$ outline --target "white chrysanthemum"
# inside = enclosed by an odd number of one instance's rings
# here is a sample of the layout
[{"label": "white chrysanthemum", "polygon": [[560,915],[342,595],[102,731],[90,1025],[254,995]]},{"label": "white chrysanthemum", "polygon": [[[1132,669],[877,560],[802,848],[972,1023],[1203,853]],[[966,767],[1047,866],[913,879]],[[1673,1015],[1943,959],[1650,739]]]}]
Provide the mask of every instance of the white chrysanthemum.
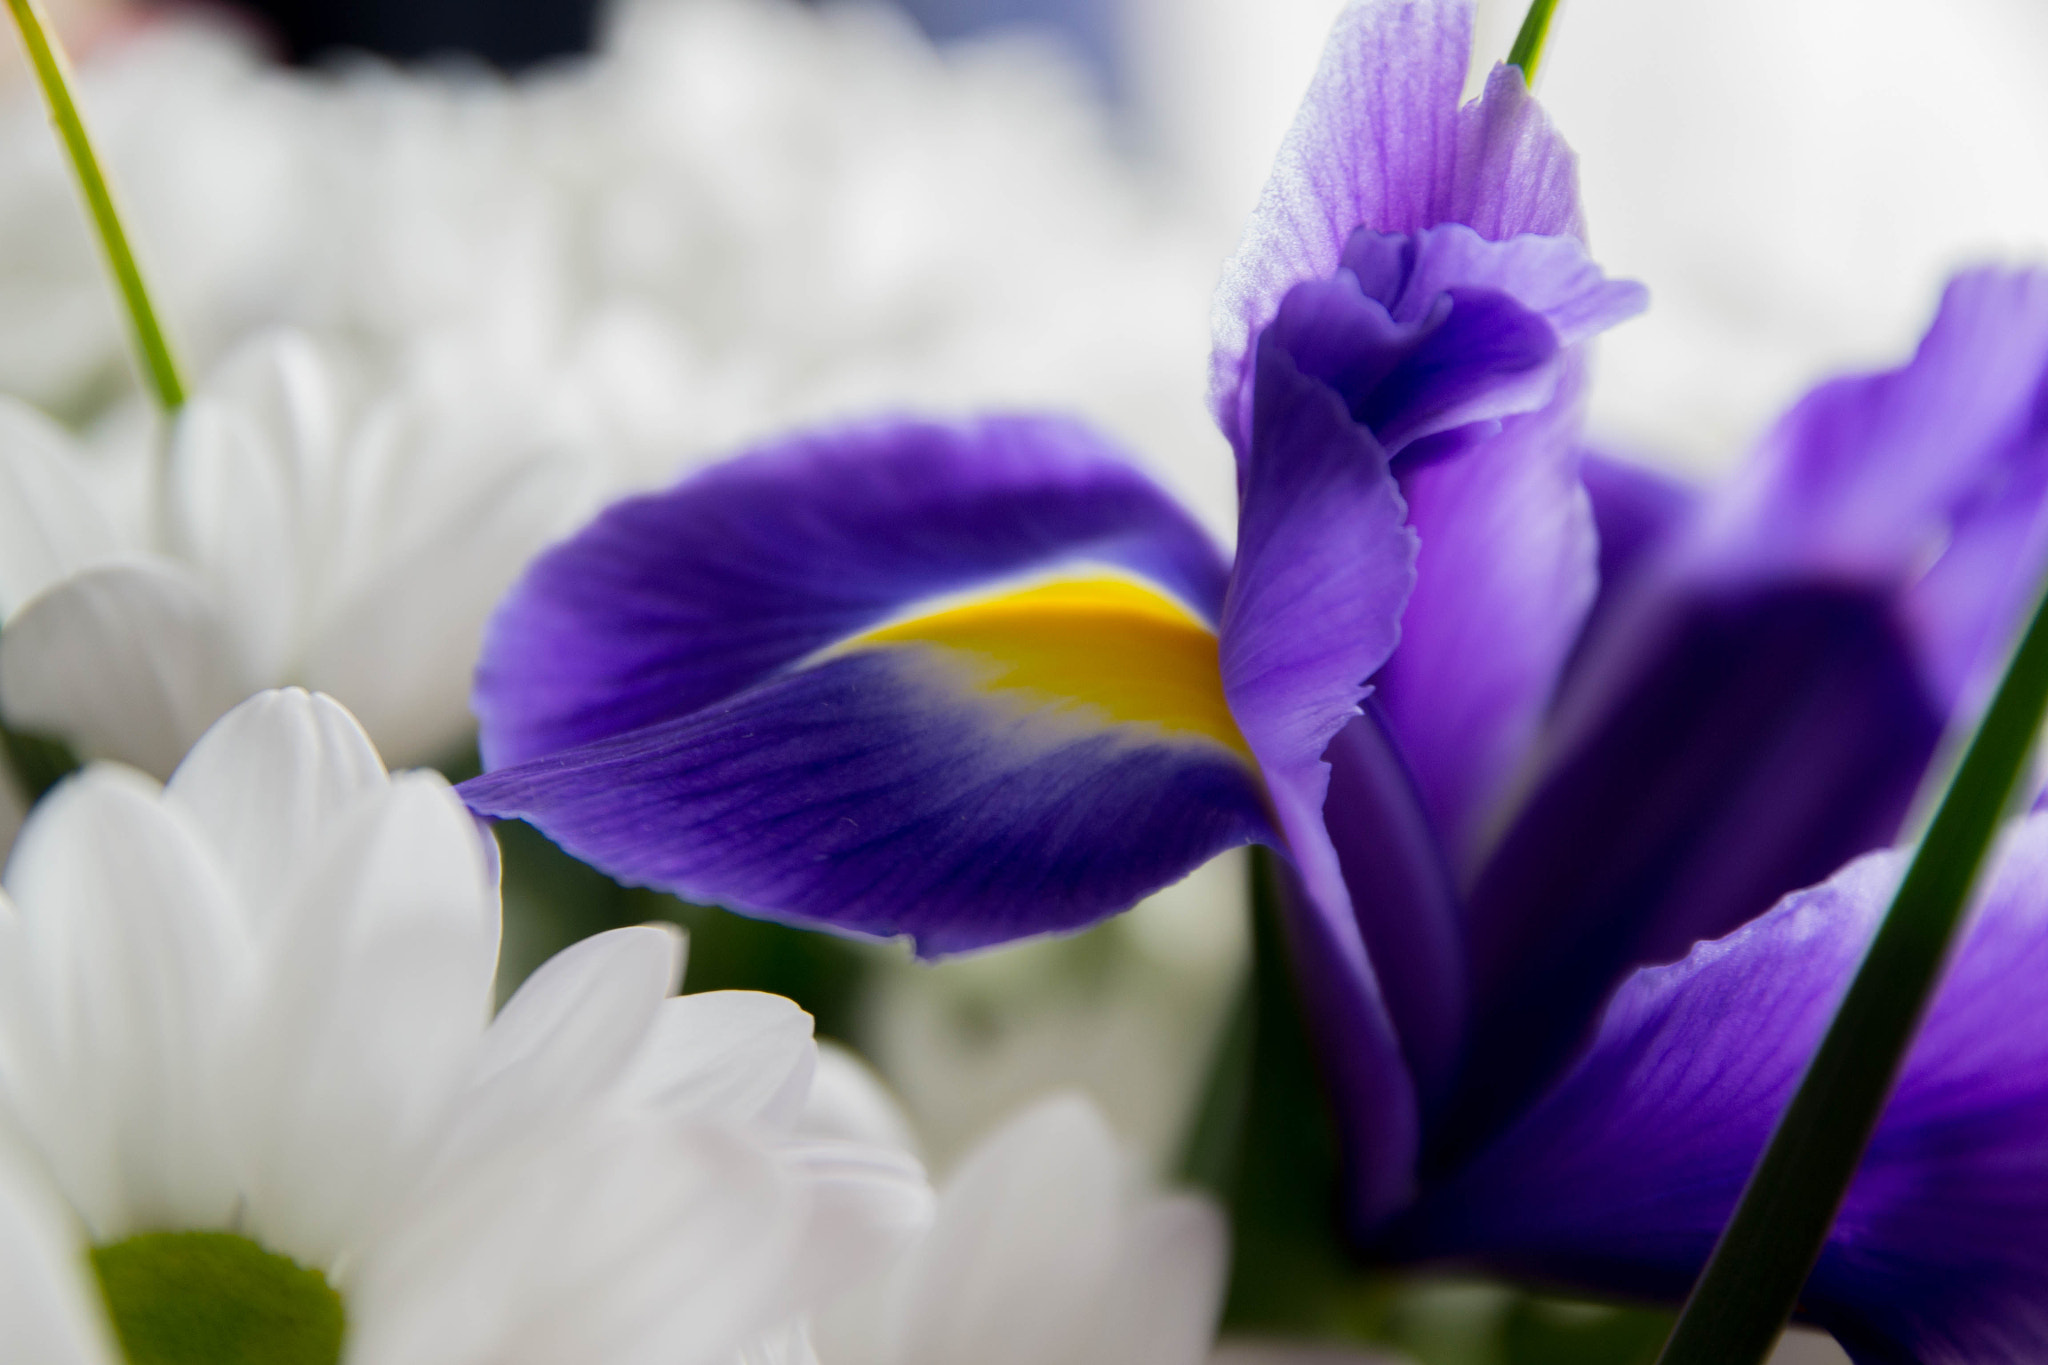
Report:
[{"label": "white chrysanthemum", "polygon": [[88,757],[118,759],[163,776],[216,717],[258,688],[296,682],[337,695],[397,762],[442,759],[470,732],[467,694],[483,621],[529,556],[589,505],[586,471],[541,429],[517,430],[520,408],[435,401],[417,387],[353,395],[341,370],[298,333],[263,337],[235,355],[178,416],[163,452],[137,441],[118,452],[88,452],[21,404],[0,404],[0,709],[11,726],[65,736]]},{"label": "white chrysanthemum", "polygon": [[935,1166],[947,1169],[997,1124],[1035,1097],[1057,1089],[1078,1089],[1100,1107],[1118,1134],[1162,1170],[1176,1159],[1213,1059],[1214,1046],[1243,978],[1248,954],[1248,878],[1242,854],[1222,856],[1129,912],[1072,937],[1042,940],[930,965],[896,954],[877,957],[863,992],[863,1046],[902,1101]]},{"label": "white chrysanthemum", "polygon": [[[1110,146],[1104,119],[1077,75],[1022,40],[938,53],[897,14],[754,0],[624,0],[596,57],[509,81],[471,68],[404,72],[367,62],[313,75],[267,66],[221,28],[169,20],[85,64],[82,95],[177,334],[201,360],[249,329],[284,321],[363,343],[407,371],[423,351],[481,355],[525,389],[550,389],[601,428],[608,473],[627,485],[665,479],[682,463],[809,418],[871,407],[1047,404],[1084,411],[1118,431],[1228,528],[1229,468],[1200,404],[1200,373],[1217,250],[1158,208]],[[0,386],[67,412],[92,410],[121,372],[123,335],[40,112],[22,92],[0,130],[0,302]]]},{"label": "white chrysanthemum", "polygon": [[[1040,1101],[979,1142],[945,1184],[931,1229],[898,1260],[803,1325],[773,1335],[742,1357],[749,1365],[941,1365],[962,1360],[990,1365],[1198,1365],[1208,1357],[1221,1300],[1228,1241],[1223,1216],[1203,1197],[1153,1192],[1092,1104],[1076,1095]],[[826,1050],[809,1121],[814,1129],[878,1142],[903,1141],[906,1129],[862,1067],[844,1054]]]},{"label": "white chrysanthemum", "polygon": [[[681,946],[672,930],[629,928],[586,941],[546,965],[490,1020],[498,909],[488,842],[438,775],[387,774],[363,734],[336,703],[291,690],[254,697],[212,729],[165,787],[111,764],[70,779],[33,813],[12,856],[0,905],[0,1334],[11,1360],[118,1362],[91,1278],[95,1266],[125,1339],[159,1344],[195,1323],[295,1331],[275,1365],[336,1359],[331,1316],[338,1292],[349,1362],[707,1362],[729,1357],[739,1341],[846,1283],[920,1226],[930,1200],[914,1162],[887,1148],[803,1136],[796,1126],[815,1062],[808,1017],[780,998],[741,993],[673,997]],[[198,1351],[189,1337],[178,1359],[254,1358]]]}]

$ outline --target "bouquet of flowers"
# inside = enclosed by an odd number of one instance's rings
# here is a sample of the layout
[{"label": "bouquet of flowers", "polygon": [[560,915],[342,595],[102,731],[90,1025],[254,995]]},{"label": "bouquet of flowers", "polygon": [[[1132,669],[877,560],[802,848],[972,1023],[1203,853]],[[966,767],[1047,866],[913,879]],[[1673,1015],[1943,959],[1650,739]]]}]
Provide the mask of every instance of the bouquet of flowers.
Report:
[{"label": "bouquet of flowers", "polygon": [[[1532,92],[1553,12],[1540,0],[1470,100],[1471,0],[1350,0],[1339,15],[1210,312],[1205,439],[1175,416],[1200,386],[1201,237],[1118,182],[1046,68],[948,67],[885,22],[701,0],[633,5],[598,63],[532,80],[279,75],[203,27],[134,52],[114,135],[167,157],[127,218],[35,0],[10,0],[59,137],[0,207],[0,288],[36,301],[1,326],[0,728],[19,820],[0,895],[0,1355],[56,1365],[602,1362],[1038,1365],[1412,1359],[1427,1365],[1764,1361],[1794,1318],[1866,1365],[1980,1365],[2048,1354],[2048,1032],[2026,983],[2048,958],[2048,826],[2027,761],[2048,702],[2048,272],[1996,265],[1958,272],[1909,361],[1814,387],[1721,485],[1699,490],[1587,444],[1594,339],[1649,303],[1590,253],[1575,157]],[[912,1075],[945,1055],[947,989],[965,1011],[1057,1021],[1030,1047],[956,1051],[952,1112]],[[49,247],[63,170],[81,187],[148,398],[128,393],[85,236]],[[1014,203],[1090,182],[1057,234]],[[172,288],[156,293],[142,221],[164,222]],[[190,385],[168,319],[218,363]],[[1047,1077],[1093,1077],[1105,1100],[1038,1092]],[[891,213],[904,183],[945,214]]]}]

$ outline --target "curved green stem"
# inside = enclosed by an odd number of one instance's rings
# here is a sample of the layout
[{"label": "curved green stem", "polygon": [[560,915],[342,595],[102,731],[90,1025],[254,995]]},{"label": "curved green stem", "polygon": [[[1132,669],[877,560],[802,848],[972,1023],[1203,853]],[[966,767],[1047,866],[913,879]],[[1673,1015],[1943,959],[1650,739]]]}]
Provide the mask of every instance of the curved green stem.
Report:
[{"label": "curved green stem", "polygon": [[1507,59],[1507,64],[1520,68],[1524,76],[1525,84],[1533,85],[1557,5],[1557,0],[1532,0]]},{"label": "curved green stem", "polygon": [[68,154],[127,311],[144,375],[159,406],[169,413],[183,404],[186,390],[167,339],[160,324],[108,184],[71,93],[71,81],[67,63],[36,0],[8,0],[50,111],[52,121]]},{"label": "curved green stem", "polygon": [[1660,1365],[1749,1365],[1763,1361],[1793,1311],[1879,1118],[1944,967],[1970,892],[2010,803],[2048,706],[2048,596],[2043,597],[1824,1039],[1784,1115],[1660,1357]]}]

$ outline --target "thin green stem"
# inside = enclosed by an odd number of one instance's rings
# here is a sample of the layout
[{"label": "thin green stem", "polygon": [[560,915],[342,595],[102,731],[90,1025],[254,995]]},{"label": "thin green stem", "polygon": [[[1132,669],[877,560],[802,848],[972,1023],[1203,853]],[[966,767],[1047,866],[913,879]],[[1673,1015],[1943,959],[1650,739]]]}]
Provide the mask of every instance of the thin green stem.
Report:
[{"label": "thin green stem", "polygon": [[1532,0],[1507,59],[1507,64],[1518,67],[1523,72],[1525,84],[1533,85],[1557,5],[1557,0]]},{"label": "thin green stem", "polygon": [[186,390],[165,334],[161,327],[108,184],[71,93],[71,80],[67,63],[36,0],[7,0],[50,110],[52,121],[65,147],[126,307],[144,375],[160,407],[171,413],[183,404]]},{"label": "thin green stem", "polygon": [[1794,1309],[1888,1098],[1949,953],[1970,892],[2013,795],[2048,706],[2048,595],[2040,601],[1823,1042],[1777,1128],[1660,1358],[1660,1365],[1746,1365],[1764,1360]]}]

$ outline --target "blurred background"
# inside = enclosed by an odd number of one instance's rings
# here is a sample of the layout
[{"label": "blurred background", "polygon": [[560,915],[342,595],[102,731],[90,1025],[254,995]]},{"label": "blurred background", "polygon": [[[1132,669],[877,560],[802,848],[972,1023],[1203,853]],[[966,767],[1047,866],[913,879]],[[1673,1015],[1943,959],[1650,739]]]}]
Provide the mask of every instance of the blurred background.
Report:
[{"label": "blurred background", "polygon": [[[1226,538],[1232,523],[1229,455],[1202,410],[1208,296],[1303,88],[1338,0],[901,0],[901,7],[744,0],[250,0],[240,7],[48,0],[83,69],[83,92],[183,349],[202,371],[250,331],[284,323],[317,329],[368,375],[424,376],[450,406],[487,409],[578,454],[596,497],[665,481],[747,439],[831,414],[894,406],[1059,405],[1103,423]],[[2048,9],[2037,0],[1563,0],[1538,90],[1579,153],[1593,246],[1609,273],[1645,281],[1653,309],[1604,339],[1589,429],[1595,443],[1698,480],[1730,468],[1778,410],[1827,373],[1896,361],[1919,331],[1950,268],[1974,259],[2048,257]],[[688,989],[741,986],[789,993],[876,1064],[902,1096],[939,1169],[1001,1115],[1058,1084],[1083,1086],[1159,1170],[1182,1170],[1202,1089],[1246,972],[1245,867],[1227,857],[1130,915],[1075,937],[927,967],[890,948],[818,938],[614,885],[519,826],[505,826],[505,989],[566,942],[611,925],[668,917],[692,929]],[[140,416],[116,313],[12,45],[0,92],[0,390],[34,400],[98,449],[133,440]],[[1432,1362],[1630,1360],[1655,1352],[1661,1318],[1546,1304],[1487,1286],[1356,1294],[1342,1322]],[[1520,0],[1483,0],[1472,84],[1509,48]],[[460,740],[425,756],[458,778],[476,762]]]}]

